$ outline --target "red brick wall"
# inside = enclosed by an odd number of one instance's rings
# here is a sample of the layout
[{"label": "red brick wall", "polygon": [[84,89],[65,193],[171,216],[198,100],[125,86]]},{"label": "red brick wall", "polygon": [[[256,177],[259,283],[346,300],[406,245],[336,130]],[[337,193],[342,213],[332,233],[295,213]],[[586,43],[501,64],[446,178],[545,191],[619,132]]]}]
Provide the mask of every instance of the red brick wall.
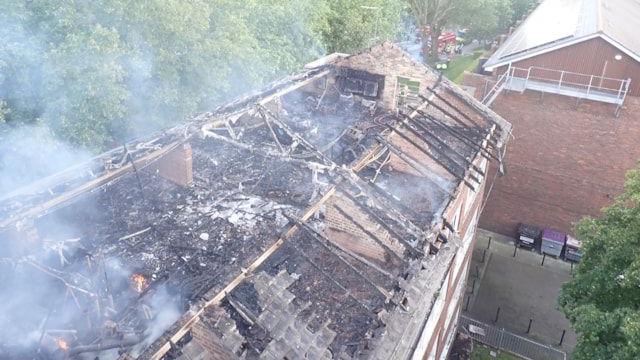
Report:
[{"label": "red brick wall", "polygon": [[193,172],[192,149],[190,144],[183,144],[168,153],[152,165],[152,170],[157,171],[160,176],[179,185],[184,186],[190,185],[193,181]]},{"label": "red brick wall", "polygon": [[378,224],[374,222],[355,204],[349,199],[339,192],[326,202],[325,221],[332,230],[329,238],[341,247],[371,259],[376,260],[381,263],[385,263],[385,254],[386,250],[379,244],[363,232],[358,226],[344,216],[333,206],[336,205],[356,221],[363,227],[373,234],[387,246],[392,249],[398,254],[402,254],[405,248],[398,242],[384,229]]},{"label": "red brick wall", "polygon": [[[551,69],[562,70],[598,76],[602,76],[606,61],[607,63],[606,71],[604,77],[620,79],[624,79],[631,78],[630,94],[634,96],[640,96],[640,63],[624,53],[620,50],[601,38],[596,38],[533,57],[513,64],[515,67],[527,69],[531,66],[537,66]],[[623,56],[621,60],[615,60],[614,57],[619,54]],[[505,72],[506,66],[498,69],[498,73]],[[610,87],[615,87],[616,85],[603,84],[603,86]]]},{"label": "red brick wall", "polygon": [[208,351],[212,359],[232,359],[236,357],[225,348],[218,336],[217,336],[206,327],[202,322],[197,322],[192,329],[193,339],[197,342]]},{"label": "red brick wall", "polygon": [[[541,102],[540,93],[512,94],[501,94],[492,106],[495,111],[513,124],[513,137],[509,143],[506,158],[507,176],[497,178],[480,221],[480,227],[514,237],[519,222],[568,231],[572,230],[573,224],[585,215],[598,216],[601,208],[611,203],[612,197],[622,192],[626,171],[636,166],[640,156],[640,123],[636,114],[640,113],[640,98],[629,97],[619,119],[613,116],[614,109],[612,105],[590,102],[581,103],[577,108],[575,99],[546,94]],[[494,169],[487,174],[493,178]]]},{"label": "red brick wall", "polygon": [[438,79],[433,75],[427,73],[421,69],[419,65],[397,46],[390,43],[384,43],[373,47],[368,51],[336,61],[336,66],[366,71],[372,73],[386,76],[382,102],[384,106],[388,109],[394,110],[396,106],[396,97],[397,77],[400,76],[415,80],[420,81],[420,91],[423,92],[425,88],[430,86]]}]

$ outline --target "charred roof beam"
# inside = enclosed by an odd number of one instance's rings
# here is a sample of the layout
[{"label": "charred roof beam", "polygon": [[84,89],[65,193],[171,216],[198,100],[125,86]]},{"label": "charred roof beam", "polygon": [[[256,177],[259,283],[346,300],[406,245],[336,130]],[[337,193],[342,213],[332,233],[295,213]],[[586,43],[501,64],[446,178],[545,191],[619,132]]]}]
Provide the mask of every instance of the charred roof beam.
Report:
[{"label": "charred roof beam", "polygon": [[330,169],[333,167],[310,161],[297,159],[290,156],[285,155],[266,149],[260,149],[250,145],[230,139],[224,136],[217,134],[209,129],[203,128],[202,130],[205,137],[210,137],[221,141],[233,146],[267,158],[274,158],[284,162],[288,162],[314,169]]},{"label": "charred roof beam", "polygon": [[462,120],[457,116],[453,114],[449,111],[445,109],[441,106],[437,104],[432,100],[428,98],[421,94],[418,94],[421,100],[422,100],[442,113],[453,120],[461,126],[468,128],[474,128],[479,131],[482,131],[482,128],[474,122],[472,120],[470,124]]},{"label": "charred roof beam", "polygon": [[[438,179],[433,179],[434,175],[428,170],[416,159],[382,137],[377,135],[377,139],[387,146],[395,154],[408,164],[410,165],[422,175],[429,178],[444,191],[448,194],[452,195],[450,191],[440,185]],[[426,155],[446,170],[453,176],[460,181],[462,181],[468,186],[475,191],[475,187],[461,175],[449,167],[439,158],[427,151]],[[407,137],[396,129],[392,127],[392,130],[404,139],[410,141]]]},{"label": "charred roof beam", "polygon": [[[371,182],[364,182],[360,177],[352,173],[353,177],[345,176],[345,178],[361,192],[367,196],[371,200],[380,208],[393,215],[396,222],[400,223],[402,226],[414,236],[419,239],[426,238],[423,230],[422,230],[403,214],[405,212],[411,214],[414,218],[419,219],[420,215],[400,202],[391,195]],[[372,190],[386,200],[387,201],[380,201],[378,196],[372,193]],[[393,204],[402,210],[401,212],[388,204]]]},{"label": "charred roof beam", "polygon": [[[458,117],[434,102],[423,95],[419,94],[418,96],[424,101],[431,106],[435,108],[441,112],[446,116],[450,118],[460,125],[466,128],[473,128],[484,135],[491,135],[491,131],[483,131],[484,129],[478,125],[472,120],[467,120],[472,123],[471,125],[467,124]],[[497,145],[491,139],[487,139],[488,144],[497,149]],[[458,108],[452,107],[454,109],[459,112]]]},{"label": "charred roof beam", "polygon": [[337,205],[333,205],[336,210],[346,219],[353,224],[361,231],[379,245],[388,253],[401,262],[401,263],[406,264],[406,260],[404,259],[374,234],[369,231],[352,217],[343,209]]},{"label": "charred roof beam", "polygon": [[[457,139],[478,151],[486,158],[492,158],[497,160],[499,159],[488,150],[480,144],[476,143],[476,141],[465,134],[458,131],[454,128],[450,126],[443,121],[433,116],[428,114],[421,110],[412,107],[408,107],[412,110],[416,112],[425,120],[426,120],[440,128],[445,130]],[[407,116],[406,113],[402,115]],[[415,120],[421,120],[419,119],[414,119]]]},{"label": "charred roof beam", "polygon": [[281,143],[273,129],[273,128],[268,118],[265,114],[261,113],[261,117],[267,126],[276,144],[282,153],[285,155],[286,151]]},{"label": "charred roof beam", "polygon": [[433,94],[440,100],[450,108],[454,110],[455,112],[459,114],[467,120],[475,124],[475,121],[470,117],[447,99],[441,95],[436,91],[433,89],[429,87],[425,88]]},{"label": "charred roof beam", "polygon": [[[350,194],[348,190],[343,187],[342,189],[342,193],[366,213],[374,219],[392,236],[398,240],[407,250],[411,254],[416,257],[424,256],[423,252],[417,249],[406,240],[404,236],[400,234],[384,219],[378,214],[374,211],[366,204],[359,200],[354,196]],[[412,234],[408,235],[413,238],[415,243],[418,244],[418,239]]]},{"label": "charred roof beam", "polygon": [[322,275],[341,290],[343,291],[345,295],[353,300],[362,307],[368,311],[372,311],[374,309],[369,305],[365,304],[365,303],[358,299],[344,286],[336,280],[336,277],[329,274],[323,269],[304,251],[300,248],[295,246],[291,246],[292,249],[299,254],[314,268]]},{"label": "charred roof beam", "polygon": [[325,154],[318,150],[315,146],[310,143],[303,137],[296,132],[291,129],[287,124],[276,116],[264,106],[258,104],[256,106],[260,112],[266,116],[270,117],[280,128],[292,138],[298,141],[314,154],[327,165],[335,165],[333,161],[326,156]]},{"label": "charred roof beam", "polygon": [[[402,116],[412,125],[419,129],[423,131],[439,145],[459,158],[465,165],[461,167],[466,168],[470,167],[477,172],[483,176],[486,174],[483,171],[464,156],[458,152],[449,145],[439,138],[431,133],[424,125],[418,122],[414,119],[403,114]],[[431,146],[433,146],[433,144],[422,138],[423,135],[419,133],[414,129],[410,126],[405,127],[416,136],[420,138]]]},{"label": "charred roof beam", "polygon": [[[393,144],[383,137],[378,135],[376,137],[380,143],[384,145],[393,153],[419,173],[421,175],[429,179],[444,192],[449,195],[452,195],[450,191],[440,184],[442,180],[440,177],[433,173],[424,166],[415,158],[405,152]],[[450,170],[443,164],[440,164],[440,161],[436,158],[434,156],[430,155],[431,158],[442,166],[448,171]],[[452,173],[453,176],[462,180],[462,179],[458,174]]]},{"label": "charred roof beam", "polygon": [[[409,126],[405,126],[410,132],[430,146],[433,149],[439,150],[438,154],[450,162],[462,171],[462,173],[458,175],[465,179],[468,177],[476,182],[480,185],[481,182],[476,176],[472,174],[469,168],[458,163],[446,153],[425,138],[424,135],[420,134]],[[395,132],[405,140],[411,143],[413,146],[426,155],[431,157],[436,156],[431,153],[430,149],[426,149],[422,146],[404,134],[397,128],[387,125],[391,130]],[[447,170],[453,174],[452,169],[451,171],[447,166]],[[423,129],[427,131],[429,129]]]},{"label": "charred roof beam", "polygon": [[388,298],[392,297],[387,291],[375,283],[357,269],[342,256],[341,252],[360,263],[376,271],[389,279],[395,279],[395,276],[359,256],[341,249],[330,240],[316,231],[307,224],[297,219],[290,218],[309,234],[314,240],[337,257],[355,273],[364,280],[379,291],[383,295]]}]

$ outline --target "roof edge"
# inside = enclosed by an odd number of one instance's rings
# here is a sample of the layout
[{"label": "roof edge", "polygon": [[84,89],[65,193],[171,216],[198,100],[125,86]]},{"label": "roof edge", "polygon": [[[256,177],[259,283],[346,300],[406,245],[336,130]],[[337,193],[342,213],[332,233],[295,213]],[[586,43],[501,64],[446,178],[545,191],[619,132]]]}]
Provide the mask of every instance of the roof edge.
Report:
[{"label": "roof edge", "polygon": [[492,61],[493,56],[487,61],[483,67],[485,71],[492,71],[496,68],[516,62],[524,60],[560,49],[569,46],[577,44],[597,38],[601,38],[638,62],[640,62],[640,54],[635,53],[605,33],[599,32],[594,34],[559,42],[549,47],[540,49],[536,51],[525,52],[520,55],[522,56],[508,57],[501,61]]}]

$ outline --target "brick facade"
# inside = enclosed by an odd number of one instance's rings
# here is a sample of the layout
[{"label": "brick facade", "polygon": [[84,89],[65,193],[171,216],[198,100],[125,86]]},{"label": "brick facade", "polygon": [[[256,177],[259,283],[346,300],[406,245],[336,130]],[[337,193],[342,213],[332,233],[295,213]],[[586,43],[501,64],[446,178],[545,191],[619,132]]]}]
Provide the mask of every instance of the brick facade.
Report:
[{"label": "brick facade", "polygon": [[570,233],[575,223],[585,215],[598,216],[602,208],[610,204],[615,196],[622,192],[626,172],[636,166],[640,156],[640,124],[636,115],[640,109],[640,98],[629,97],[619,118],[614,118],[612,105],[592,102],[583,102],[576,107],[576,100],[554,95],[527,92],[523,94],[513,93],[500,95],[492,106],[495,111],[513,123],[513,138],[509,145],[506,157],[507,176],[497,178],[480,221],[480,227],[509,236],[516,235],[518,223],[522,222],[543,227],[551,227]]},{"label": "brick facade", "polygon": [[[420,92],[424,94],[426,86],[433,84],[437,79],[436,77],[423,71],[419,65],[404,52],[398,49],[394,44],[384,43],[373,47],[370,52],[365,52],[361,54],[343,59],[338,60],[335,64],[338,66],[365,71],[375,74],[385,76],[385,82],[382,97],[382,103],[384,107],[390,110],[396,110],[397,86],[397,81],[399,76],[414,80],[420,81]],[[384,52],[384,56],[376,56],[378,51]]]},{"label": "brick facade", "polygon": [[[332,232],[330,238],[334,240],[340,247],[382,263],[386,262],[385,255],[385,249],[361,230],[361,228],[345,217],[336,209],[335,204],[357,221],[363,227],[373,234],[387,246],[398,254],[402,254],[404,250],[403,246],[397,241],[384,229],[377,225],[355,204],[349,199],[339,196],[333,196],[326,204],[325,221]],[[342,236],[336,232],[343,232]]]},{"label": "brick facade", "polygon": [[[616,79],[632,79],[628,93],[633,96],[640,96],[640,63],[622,51],[600,37],[585,41],[513,63],[512,66],[520,68],[527,69],[532,66],[548,69],[560,70],[595,76]],[[589,77],[566,75],[564,80],[584,85],[589,85]],[[600,82],[597,78],[593,85],[601,85],[605,87],[619,89],[619,82],[604,80]],[[508,66],[503,66],[495,70],[497,75],[505,72]],[[543,76],[560,76],[546,73]],[[620,56],[621,60],[616,60],[615,56]]]},{"label": "brick facade", "polygon": [[160,176],[181,186],[187,186],[193,183],[193,168],[192,149],[189,143],[178,146],[176,149],[169,152],[153,164],[151,166],[152,171],[157,171]]}]

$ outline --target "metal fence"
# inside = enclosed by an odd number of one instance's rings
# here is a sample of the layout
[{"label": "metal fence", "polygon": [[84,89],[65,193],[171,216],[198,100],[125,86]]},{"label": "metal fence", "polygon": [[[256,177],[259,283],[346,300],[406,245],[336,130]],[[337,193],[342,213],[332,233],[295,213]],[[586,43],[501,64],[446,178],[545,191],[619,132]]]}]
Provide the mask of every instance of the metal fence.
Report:
[{"label": "metal fence", "polygon": [[460,314],[458,328],[465,328],[465,333],[467,333],[475,340],[491,347],[509,352],[525,359],[534,360],[566,360],[566,353],[551,347],[514,334],[505,330],[483,323]]}]

